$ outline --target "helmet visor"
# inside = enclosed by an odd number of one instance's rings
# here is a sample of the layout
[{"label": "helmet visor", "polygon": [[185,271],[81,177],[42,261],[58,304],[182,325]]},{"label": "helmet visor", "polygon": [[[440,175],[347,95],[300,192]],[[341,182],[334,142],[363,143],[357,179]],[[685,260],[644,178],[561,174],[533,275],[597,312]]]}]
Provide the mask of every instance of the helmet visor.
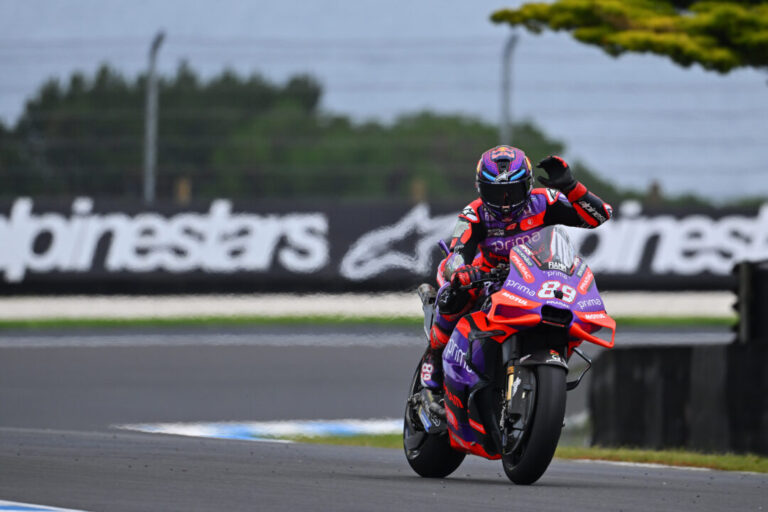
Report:
[{"label": "helmet visor", "polygon": [[531,183],[529,179],[522,180],[510,183],[496,183],[478,182],[478,187],[481,198],[488,205],[500,208],[507,207],[513,207],[525,202],[530,194],[531,187]]}]

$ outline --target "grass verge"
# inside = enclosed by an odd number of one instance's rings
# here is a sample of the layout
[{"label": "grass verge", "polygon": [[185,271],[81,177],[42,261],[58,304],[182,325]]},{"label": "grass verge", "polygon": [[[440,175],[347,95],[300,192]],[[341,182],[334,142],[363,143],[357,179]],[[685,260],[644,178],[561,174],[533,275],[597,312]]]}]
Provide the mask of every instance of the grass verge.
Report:
[{"label": "grass verge", "polygon": [[746,471],[764,473],[768,473],[768,457],[751,454],[744,455],[730,454],[713,454],[676,450],[649,450],[629,448],[577,447],[566,447],[558,447],[556,454],[557,458],[618,461],[638,463],[650,463],[674,466],[707,468],[712,469],[734,471]]},{"label": "grass verge", "polygon": [[[419,327],[423,322],[421,318],[410,316],[378,317],[362,316],[357,317],[324,315],[310,315],[308,316],[217,316],[183,317],[115,318],[53,318],[31,319],[0,319],[0,330],[17,329],[105,328],[166,327],[210,327],[280,325],[290,326],[299,325],[327,325],[332,326],[373,325],[403,327]],[[633,317],[616,317],[618,327],[690,327],[694,326],[713,327],[728,327],[736,322],[736,317]]]},{"label": "grass verge", "polygon": [[[678,450],[662,450],[664,451],[624,448],[613,448],[562,446],[557,449],[555,457],[563,459],[601,460],[637,463],[650,463],[674,466],[706,468],[720,470],[768,473],[768,457],[755,455],[717,454],[710,454]],[[316,437],[297,436],[288,439],[298,442],[352,446],[364,446],[381,448],[402,449],[402,439],[401,434]]]}]

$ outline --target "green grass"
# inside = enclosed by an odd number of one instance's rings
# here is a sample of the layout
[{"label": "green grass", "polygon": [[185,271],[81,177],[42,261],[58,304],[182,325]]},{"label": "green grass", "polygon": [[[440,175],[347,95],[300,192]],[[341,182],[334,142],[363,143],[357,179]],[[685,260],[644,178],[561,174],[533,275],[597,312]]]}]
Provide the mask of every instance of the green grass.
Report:
[{"label": "green grass", "polygon": [[768,473],[768,457],[751,454],[744,455],[730,454],[713,454],[676,450],[650,450],[629,448],[575,447],[559,447],[555,456],[559,458],[570,459],[580,459],[622,461],[640,463],[654,463],[675,466],[697,467],[733,471],[746,471],[764,473]]},{"label": "green grass", "polygon": [[[710,454],[678,450],[650,450],[627,448],[613,448],[562,446],[557,449],[555,457],[562,459],[580,459],[618,461],[638,463],[651,463],[675,466],[708,468],[720,470],[768,473],[768,457],[755,455],[717,454]],[[402,435],[398,434],[348,436],[310,437],[302,436],[287,438],[297,442],[351,446],[363,446],[381,448],[402,449]]]},{"label": "green grass", "polygon": [[344,446],[361,446],[378,448],[399,449],[403,450],[403,440],[401,432],[396,434],[364,435],[338,436],[285,436],[280,438],[297,442],[313,444],[328,444]]},{"label": "green grass", "polygon": [[[41,329],[86,328],[153,327],[196,327],[282,325],[288,326],[299,325],[327,325],[334,326],[357,325],[370,325],[408,327],[418,327],[422,325],[422,319],[414,316],[398,316],[392,317],[309,315],[307,316],[217,316],[183,317],[121,318],[53,318],[13,320],[9,319],[0,320],[0,329]],[[633,317],[616,317],[618,329],[624,326],[653,328],[658,327],[713,326],[728,327],[736,322],[736,317]]]}]

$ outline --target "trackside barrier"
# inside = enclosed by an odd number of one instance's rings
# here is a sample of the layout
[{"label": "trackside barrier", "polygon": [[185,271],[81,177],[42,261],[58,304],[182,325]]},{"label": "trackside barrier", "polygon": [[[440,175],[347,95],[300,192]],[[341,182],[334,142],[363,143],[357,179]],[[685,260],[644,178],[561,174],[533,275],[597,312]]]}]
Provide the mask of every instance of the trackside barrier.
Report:
[{"label": "trackside barrier", "polygon": [[706,451],[768,454],[768,369],[768,344],[748,343],[715,346],[618,348],[602,353],[594,366],[594,373],[590,386],[589,404],[592,421],[592,444],[604,446],[630,446],[656,449],[683,448]]},{"label": "trackside barrier", "polygon": [[738,323],[734,327],[735,341],[739,343],[750,343],[754,342],[768,344],[768,293],[768,260],[756,262],[744,261],[734,266],[733,272],[737,279],[735,290],[736,294],[736,301],[733,307],[738,316]]},{"label": "trackside barrier", "polygon": [[635,446],[659,449],[680,447],[706,451],[768,454],[768,366],[768,261],[738,263],[733,269],[737,279],[735,310],[739,315],[735,338],[723,341],[724,345],[699,345],[616,349],[600,354],[590,386],[589,405],[593,422],[593,443],[605,446]]}]

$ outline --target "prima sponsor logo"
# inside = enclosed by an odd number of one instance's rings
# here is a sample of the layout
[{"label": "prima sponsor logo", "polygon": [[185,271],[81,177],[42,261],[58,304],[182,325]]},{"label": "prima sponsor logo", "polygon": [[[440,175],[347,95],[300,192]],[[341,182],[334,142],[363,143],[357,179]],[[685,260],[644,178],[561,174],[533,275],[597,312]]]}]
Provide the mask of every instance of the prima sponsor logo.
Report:
[{"label": "prima sponsor logo", "polygon": [[535,296],[536,292],[528,287],[516,281],[512,280],[506,280],[504,286],[508,288],[512,288],[515,290],[530,296],[533,297]]},{"label": "prima sponsor logo", "polygon": [[540,241],[541,235],[537,232],[533,234],[523,234],[521,233],[503,238],[504,239],[486,239],[486,244],[491,250],[497,254],[502,254],[506,256],[510,251],[517,247],[521,247],[525,244]]},{"label": "prima sponsor logo", "polygon": [[207,213],[186,212],[167,217],[155,212],[145,212],[130,216],[124,213],[93,213],[93,200],[80,197],[73,202],[70,215],[58,213],[33,213],[33,200],[19,197],[13,204],[7,217],[0,216],[0,269],[6,282],[22,282],[28,271],[42,273],[54,271],[80,273],[92,271],[97,264],[97,249],[106,247],[102,265],[107,272],[123,272],[142,273],[157,271],[176,273],[202,271],[214,273],[253,272],[267,271],[276,263],[289,271],[297,273],[312,273],[327,265],[329,260],[328,221],[324,213],[273,215],[233,214],[231,202],[226,200],[213,201]]},{"label": "prima sponsor logo", "polygon": [[577,307],[580,309],[584,309],[590,307],[602,306],[604,304],[600,298],[591,298],[593,299],[588,299],[577,302]]},{"label": "prima sponsor logo", "polygon": [[[520,234],[515,237],[516,243],[515,245],[528,244],[538,243],[541,239],[541,234],[538,230],[537,232]],[[526,247],[526,248],[530,254],[530,248]]]},{"label": "prima sponsor logo", "polygon": [[445,349],[444,359],[451,361],[459,365],[467,372],[471,374],[475,373],[467,366],[465,358],[466,358],[466,351],[461,349],[456,342],[453,335],[449,340],[448,344]]}]

